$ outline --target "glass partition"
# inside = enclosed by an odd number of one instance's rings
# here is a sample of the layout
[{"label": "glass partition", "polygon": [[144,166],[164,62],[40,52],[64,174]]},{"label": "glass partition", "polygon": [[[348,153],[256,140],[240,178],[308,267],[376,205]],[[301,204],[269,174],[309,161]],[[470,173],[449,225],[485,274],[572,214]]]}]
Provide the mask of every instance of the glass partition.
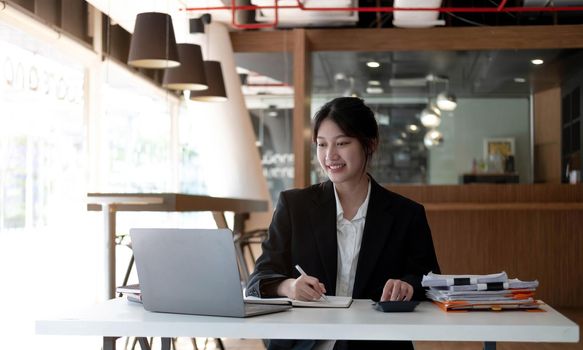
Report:
[{"label": "glass partition", "polygon": [[[535,84],[560,84],[556,77],[545,73],[551,67],[556,67],[581,50],[502,50],[498,51],[342,52],[313,52],[312,57],[312,115],[328,100],[341,96],[359,96],[375,111],[380,128],[380,147],[373,160],[371,172],[377,181],[383,183],[454,184],[469,182],[476,176],[487,176],[500,182],[533,183],[532,135],[531,102]],[[324,179],[314,158],[312,181],[316,182]]]},{"label": "glass partition", "polygon": [[260,154],[264,174],[266,178],[272,201],[276,204],[280,191],[294,187],[294,158],[292,142],[293,135],[292,124],[294,101],[292,76],[293,57],[288,53],[236,53],[235,57],[241,79],[242,90],[252,123],[255,131],[257,148]]}]

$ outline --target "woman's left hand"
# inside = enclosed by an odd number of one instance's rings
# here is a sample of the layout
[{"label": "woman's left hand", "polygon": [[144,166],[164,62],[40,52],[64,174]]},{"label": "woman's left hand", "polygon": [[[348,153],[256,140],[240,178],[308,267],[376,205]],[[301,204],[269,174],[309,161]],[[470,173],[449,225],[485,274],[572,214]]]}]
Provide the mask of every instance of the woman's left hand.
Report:
[{"label": "woman's left hand", "polygon": [[384,286],[381,298],[381,301],[407,301],[411,300],[414,291],[412,286],[406,282],[396,279],[389,279]]}]

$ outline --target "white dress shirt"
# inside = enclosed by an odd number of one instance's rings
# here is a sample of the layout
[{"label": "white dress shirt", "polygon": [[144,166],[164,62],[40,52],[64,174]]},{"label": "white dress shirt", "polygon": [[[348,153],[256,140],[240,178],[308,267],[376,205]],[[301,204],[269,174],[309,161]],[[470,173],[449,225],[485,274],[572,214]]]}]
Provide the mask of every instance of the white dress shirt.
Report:
[{"label": "white dress shirt", "polygon": [[352,296],[358,259],[361,245],[366,216],[370,195],[371,185],[369,180],[367,196],[359,208],[355,216],[350,220],[344,218],[344,212],[342,207],[335,186],[334,190],[336,202],[337,221],[337,240],[338,244],[337,265],[336,296]]},{"label": "white dress shirt", "polygon": [[[336,219],[337,229],[337,241],[338,245],[337,264],[336,296],[352,296],[358,259],[360,250],[368,205],[370,196],[371,184],[369,180],[367,196],[352,220],[344,219],[344,212],[334,185],[334,191],[336,203],[336,209],[337,215]],[[314,346],[314,350],[332,350],[335,344],[336,340],[318,340]]]}]

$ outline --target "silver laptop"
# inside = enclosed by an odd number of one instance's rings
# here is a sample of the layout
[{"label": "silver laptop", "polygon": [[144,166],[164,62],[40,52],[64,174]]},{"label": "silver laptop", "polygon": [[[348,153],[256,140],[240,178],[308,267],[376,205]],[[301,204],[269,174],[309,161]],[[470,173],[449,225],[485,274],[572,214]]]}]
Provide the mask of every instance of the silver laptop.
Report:
[{"label": "silver laptop", "polygon": [[292,307],[288,305],[265,305],[244,303],[232,232],[227,229],[131,229],[130,233],[144,308],[148,311],[187,314],[238,317],[246,317],[283,311]]}]

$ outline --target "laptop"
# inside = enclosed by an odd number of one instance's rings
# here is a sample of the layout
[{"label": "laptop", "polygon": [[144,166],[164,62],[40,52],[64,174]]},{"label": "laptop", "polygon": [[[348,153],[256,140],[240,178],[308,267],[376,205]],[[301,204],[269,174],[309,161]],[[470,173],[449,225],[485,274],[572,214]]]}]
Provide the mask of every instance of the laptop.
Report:
[{"label": "laptop", "polygon": [[283,311],[289,309],[291,305],[270,305],[248,304],[244,302],[232,231],[226,229],[131,229],[130,234],[144,308],[149,311],[158,312],[215,316],[246,317]]}]

